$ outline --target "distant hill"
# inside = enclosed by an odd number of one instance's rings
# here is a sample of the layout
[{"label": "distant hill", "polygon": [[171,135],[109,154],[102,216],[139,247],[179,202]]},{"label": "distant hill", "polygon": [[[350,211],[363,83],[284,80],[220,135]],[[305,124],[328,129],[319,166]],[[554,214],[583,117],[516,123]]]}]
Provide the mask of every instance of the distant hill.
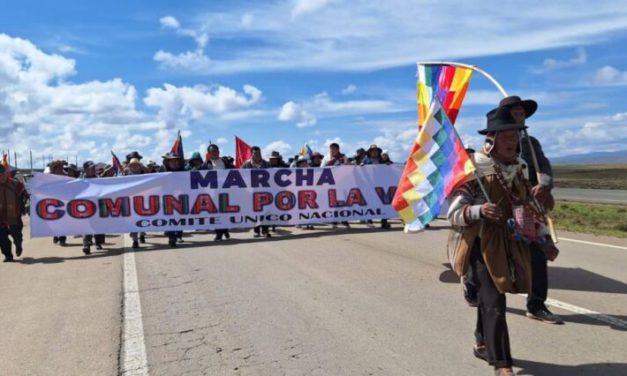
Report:
[{"label": "distant hill", "polygon": [[620,150],[622,151],[608,152],[596,152],[584,154],[571,155],[559,157],[550,158],[550,162],[555,165],[564,164],[623,164],[627,163],[627,150]]}]

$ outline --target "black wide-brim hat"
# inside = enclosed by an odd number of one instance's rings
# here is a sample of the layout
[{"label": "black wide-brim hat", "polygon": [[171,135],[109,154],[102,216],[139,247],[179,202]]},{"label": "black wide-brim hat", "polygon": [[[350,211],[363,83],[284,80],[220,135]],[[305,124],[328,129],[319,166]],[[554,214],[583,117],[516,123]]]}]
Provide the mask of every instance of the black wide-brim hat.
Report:
[{"label": "black wide-brim hat", "polygon": [[536,101],[529,99],[523,100],[518,96],[508,96],[500,101],[499,107],[505,107],[509,109],[518,105],[522,106],[525,112],[525,117],[528,118],[532,116],[536,112],[538,105]]},{"label": "black wide-brim hat", "polygon": [[144,157],[140,155],[139,152],[135,151],[133,151],[126,156],[126,160],[129,161],[134,158],[136,158],[140,160]]},{"label": "black wide-brim hat", "polygon": [[510,113],[509,109],[505,107],[500,107],[494,109],[487,113],[487,125],[486,129],[478,131],[479,134],[485,135],[489,133],[505,131],[510,130],[521,130],[529,128],[525,125],[517,124],[516,122]]}]

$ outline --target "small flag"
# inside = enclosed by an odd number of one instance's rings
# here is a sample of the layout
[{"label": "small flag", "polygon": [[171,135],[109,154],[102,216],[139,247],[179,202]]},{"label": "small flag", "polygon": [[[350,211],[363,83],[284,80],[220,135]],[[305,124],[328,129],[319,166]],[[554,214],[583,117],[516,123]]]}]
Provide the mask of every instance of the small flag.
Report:
[{"label": "small flag", "polygon": [[240,168],[244,163],[246,161],[252,158],[252,151],[250,146],[245,142],[241,139],[235,135],[236,154],[235,163],[235,168]]},{"label": "small flag", "polygon": [[180,130],[179,130],[177,134],[177,137],[171,149],[171,153],[178,156],[184,157],[183,144],[181,135]]},{"label": "small flag", "polygon": [[418,136],[401,177],[392,204],[405,223],[405,231],[420,231],[439,214],[441,208],[449,194],[459,185],[470,179],[475,167],[464,147],[438,98],[434,98],[433,103],[425,119],[425,123],[419,131]]},{"label": "small flag", "polygon": [[467,90],[473,70],[469,68],[440,64],[418,64],[418,70],[417,93],[419,121],[419,129],[424,125],[427,114],[434,98],[438,98],[451,123],[454,124]]},{"label": "small flag", "polygon": [[124,168],[120,161],[113,151],[111,151],[112,158],[112,162],[113,170],[115,171],[116,175],[119,174],[124,174]]},{"label": "small flag", "polygon": [[299,152],[299,155],[306,157],[307,159],[311,159],[313,153],[310,147],[305,142],[301,148]]},{"label": "small flag", "polygon": [[8,154],[4,153],[6,154],[3,154],[2,163],[1,162],[4,171],[2,172],[6,175],[10,175],[11,169],[8,157]]}]

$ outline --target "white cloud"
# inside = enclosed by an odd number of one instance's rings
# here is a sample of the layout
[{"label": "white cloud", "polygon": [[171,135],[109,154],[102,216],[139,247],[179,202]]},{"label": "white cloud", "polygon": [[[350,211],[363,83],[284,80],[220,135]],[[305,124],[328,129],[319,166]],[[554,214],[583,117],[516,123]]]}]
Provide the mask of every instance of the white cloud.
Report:
[{"label": "white cloud", "polygon": [[316,125],[317,118],[306,111],[302,109],[300,105],[292,101],[290,101],[285,103],[282,107],[280,112],[278,116],[278,120],[285,122],[291,122],[296,124],[300,128]]},{"label": "white cloud", "polygon": [[354,93],[355,92],[357,88],[356,85],[352,84],[349,85],[341,91],[341,94],[345,95],[349,95]]},{"label": "white cloud", "polygon": [[[576,0],[568,5],[534,0],[525,7],[508,2],[496,6],[491,2],[426,2],[417,7],[414,1],[396,0],[374,2],[367,0],[339,1],[334,2],[309,0],[296,2],[252,3],[223,12],[213,12],[198,16],[202,24],[197,33],[210,27],[215,42],[222,47],[238,42],[246,43],[246,48],[233,49],[217,48],[208,58],[212,63],[204,73],[229,73],[276,70],[313,70],[365,71],[411,65],[418,59],[427,60],[446,58],[455,59],[542,50],[561,47],[584,46],[604,40],[609,34],[627,28],[627,8],[615,1],[597,1],[592,9],[587,0]],[[255,22],[242,28],[242,13],[255,14]],[[568,64],[584,60],[585,56],[580,54]],[[554,59],[547,62],[550,67],[561,63]],[[581,18],[581,9],[586,9],[586,17]],[[511,14],[516,14],[516,22],[511,22]],[[433,15],[447,15],[439,18]]]},{"label": "white cloud", "polygon": [[315,12],[323,8],[332,1],[330,0],[296,0],[291,14],[293,19],[303,15]]},{"label": "white cloud", "polygon": [[181,69],[190,72],[203,72],[208,70],[210,66],[210,59],[204,54],[202,50],[188,51],[178,54],[174,54],[160,50],[155,53],[153,59],[160,63],[160,67],[166,69]]},{"label": "white cloud", "polygon": [[248,28],[251,27],[254,21],[254,15],[249,13],[247,13],[243,15],[241,19],[241,23],[244,28]]},{"label": "white cloud", "polygon": [[292,149],[291,145],[286,142],[282,140],[278,140],[269,144],[265,147],[263,149],[263,154],[264,158],[269,155],[273,151],[277,151],[287,159],[287,158],[292,150]]},{"label": "white cloud", "polygon": [[613,67],[608,65],[601,68],[596,71],[594,79],[594,83],[598,85],[627,85],[627,71],[621,71]]},{"label": "white cloud", "polygon": [[177,29],[181,26],[178,20],[172,16],[166,16],[161,18],[160,19],[160,23],[162,27],[167,28]]},{"label": "white cloud", "polygon": [[143,102],[148,106],[158,108],[158,118],[166,123],[169,128],[181,127],[192,121],[198,120],[211,115],[221,115],[244,109],[259,103],[262,99],[262,92],[254,86],[244,85],[243,90],[244,94],[239,93],[233,89],[223,86],[210,87],[202,85],[198,85],[191,87],[179,87],[165,83],[163,88],[152,88],[148,90]]},{"label": "white cloud", "polygon": [[223,145],[228,144],[228,140],[226,138],[222,137],[219,138],[214,142],[218,145]]},{"label": "white cloud", "polygon": [[587,54],[585,48],[581,47],[577,49],[577,55],[571,59],[563,60],[559,60],[551,58],[544,59],[543,65],[544,71],[549,71],[557,69],[566,68],[579,65],[585,64],[587,61]]}]

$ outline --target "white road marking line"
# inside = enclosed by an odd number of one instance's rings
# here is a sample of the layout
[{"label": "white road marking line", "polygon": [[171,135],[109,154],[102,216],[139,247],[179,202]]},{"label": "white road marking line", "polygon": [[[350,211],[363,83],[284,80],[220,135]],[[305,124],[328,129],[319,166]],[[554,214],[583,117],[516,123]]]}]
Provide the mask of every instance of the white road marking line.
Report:
[{"label": "white road marking line", "polygon": [[588,241],[573,239],[560,237],[558,236],[559,240],[565,240],[567,241],[579,243],[606,247],[620,249],[627,250],[627,247],[614,245],[603,243],[592,242]]},{"label": "white road marking line", "polygon": [[[128,376],[148,376],[148,371],[141,307],[140,297],[139,293],[134,251],[128,252],[127,250],[124,254],[124,285],[123,318],[122,353],[121,375]],[[124,245],[126,249],[130,249],[129,244],[129,235],[124,235]]]},{"label": "white road marking line", "polygon": [[[608,315],[564,302],[551,298],[547,298],[545,302],[548,305],[552,307],[558,308],[575,313],[583,315],[592,319],[606,323],[623,329],[627,329],[627,321]],[[517,294],[526,299],[527,294]]]}]

